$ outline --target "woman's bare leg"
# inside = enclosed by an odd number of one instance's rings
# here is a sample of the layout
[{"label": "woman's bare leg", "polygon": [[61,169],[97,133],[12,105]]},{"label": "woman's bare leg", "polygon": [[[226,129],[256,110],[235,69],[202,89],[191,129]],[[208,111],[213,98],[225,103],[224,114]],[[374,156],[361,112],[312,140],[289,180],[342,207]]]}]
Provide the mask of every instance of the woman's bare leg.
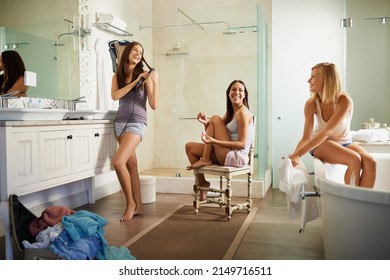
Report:
[{"label": "woman's bare leg", "polygon": [[132,194],[136,207],[133,216],[138,215],[142,215],[143,213],[142,203],[141,192],[141,186],[139,174],[138,170],[138,166],[136,153],[134,153],[134,155],[128,160],[127,164],[127,168],[130,175],[132,190]]},{"label": "woman's bare leg", "polygon": [[[222,147],[218,147],[220,160],[217,158],[215,151],[215,146],[211,144],[198,143],[194,142],[190,142],[186,144],[186,153],[191,165],[187,167],[187,170],[208,166],[214,163],[223,165],[227,153],[230,149]],[[206,134],[216,139],[223,140],[231,140],[227,133],[225,125],[222,120],[219,116],[214,116],[210,118],[207,128],[206,126]],[[198,174],[197,179],[200,186],[204,188],[209,188],[210,182],[206,181],[203,174]],[[200,201],[207,199],[207,190],[200,190]]]},{"label": "woman's bare leg", "polygon": [[[192,164],[200,160],[203,153],[203,151],[205,144],[203,143],[192,142],[188,142],[185,146],[186,153],[191,165],[187,167],[187,171],[188,170],[192,169]],[[209,188],[210,184],[210,182],[206,180],[204,174],[197,174],[197,179],[200,187],[207,188]],[[207,197],[207,191],[201,190],[200,191],[200,199],[201,201],[206,199]]]},{"label": "woman's bare leg", "polygon": [[139,143],[141,139],[139,135],[129,133],[125,133],[119,141],[119,145],[118,149],[114,155],[112,163],[116,172],[118,179],[120,183],[126,199],[126,208],[124,213],[120,221],[127,221],[132,219],[136,208],[136,204],[134,200],[131,175],[128,169],[127,164],[128,161],[131,160],[131,157],[135,156],[135,150]]},{"label": "woman's bare leg", "polygon": [[360,177],[360,186],[369,188],[373,188],[376,178],[376,162],[372,155],[368,153],[368,152],[358,145],[356,144],[352,144],[347,147],[348,148],[356,152],[360,155],[362,163],[362,171]]},{"label": "woman's bare leg", "polygon": [[344,147],[337,143],[333,141],[325,141],[314,151],[314,155],[324,161],[333,164],[342,164],[348,166],[344,178],[345,184],[351,184],[352,175],[354,175],[355,180],[353,183],[357,186],[372,187],[375,181],[376,172],[375,169],[375,162],[370,155],[355,144],[352,144],[347,147]]},{"label": "woman's bare leg", "polygon": [[[213,144],[204,144],[204,148],[199,160],[191,164],[190,169],[201,168],[199,167],[207,166],[213,164],[213,158],[212,159],[213,154],[216,156],[217,162],[214,162],[223,166],[227,153],[231,150],[228,148],[216,145],[215,148]],[[207,135],[219,140],[225,140],[229,142],[230,138],[227,132],[226,127],[222,119],[218,116],[214,116],[210,118],[210,119],[206,128],[206,133]]]}]

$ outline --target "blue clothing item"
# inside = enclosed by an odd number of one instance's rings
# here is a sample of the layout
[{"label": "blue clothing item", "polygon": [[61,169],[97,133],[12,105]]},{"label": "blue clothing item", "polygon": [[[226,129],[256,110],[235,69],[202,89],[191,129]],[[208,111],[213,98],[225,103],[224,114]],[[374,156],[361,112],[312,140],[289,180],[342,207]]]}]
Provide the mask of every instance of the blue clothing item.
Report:
[{"label": "blue clothing item", "polygon": [[64,216],[62,220],[63,228],[69,233],[70,237],[74,240],[78,240],[84,237],[90,236],[97,233],[98,234],[104,235],[103,227],[107,222],[107,220],[97,214],[90,212],[86,210],[81,210],[69,216]]},{"label": "blue clothing item", "polygon": [[100,260],[134,260],[136,259],[126,247],[122,247],[108,246],[104,236],[104,230],[103,228],[107,222],[106,219],[94,213],[85,210],[81,210],[69,216],[64,216],[62,219],[63,232],[57,237],[49,249],[57,255],[67,260],[87,260],[96,258]]},{"label": "blue clothing item", "polygon": [[129,249],[125,247],[107,246],[106,247],[106,259],[109,260],[136,260],[136,258],[135,257],[131,255],[131,253]]},{"label": "blue clothing item", "polygon": [[97,235],[91,236],[74,241],[66,231],[64,230],[55,240],[49,247],[50,250],[58,256],[66,260],[89,260],[94,259],[98,252],[102,250],[102,241]]},{"label": "blue clothing item", "polygon": [[80,210],[75,213],[69,216],[64,216],[62,220],[62,224],[64,229],[69,235],[72,240],[75,241],[92,236],[96,236],[100,239],[101,243],[101,249],[96,257],[99,259],[105,259],[105,248],[107,243],[104,237],[104,231],[103,227],[107,222],[107,220],[97,214],[90,212],[86,210]]},{"label": "blue clothing item", "polygon": [[142,123],[127,123],[115,122],[114,127],[115,132],[115,136],[116,136],[118,140],[123,134],[128,132],[134,134],[135,134],[140,136],[142,141],[144,135],[146,131],[146,125]]}]

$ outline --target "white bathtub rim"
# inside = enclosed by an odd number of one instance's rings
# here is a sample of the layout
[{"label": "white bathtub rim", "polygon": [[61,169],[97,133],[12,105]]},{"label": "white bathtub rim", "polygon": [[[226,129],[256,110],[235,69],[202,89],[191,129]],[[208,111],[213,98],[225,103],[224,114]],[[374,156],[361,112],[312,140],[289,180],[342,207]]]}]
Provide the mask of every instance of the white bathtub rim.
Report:
[{"label": "white bathtub rim", "polygon": [[322,193],[327,193],[331,194],[348,199],[367,202],[386,205],[390,206],[390,192],[385,190],[375,189],[371,189],[359,187],[344,185],[346,184],[341,184],[325,178],[317,177],[316,182],[318,183],[318,187],[320,191],[320,197]]}]

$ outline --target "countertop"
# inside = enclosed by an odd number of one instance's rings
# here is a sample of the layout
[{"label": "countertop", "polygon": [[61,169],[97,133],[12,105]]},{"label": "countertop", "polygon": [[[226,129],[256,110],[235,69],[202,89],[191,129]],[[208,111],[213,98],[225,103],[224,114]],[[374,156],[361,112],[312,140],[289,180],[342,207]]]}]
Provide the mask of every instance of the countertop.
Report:
[{"label": "countertop", "polygon": [[0,121],[0,127],[18,127],[39,126],[52,126],[73,125],[98,124],[107,124],[114,123],[114,120],[102,120],[96,119],[98,120],[34,120],[28,121],[30,120],[16,121],[5,121],[7,120]]}]

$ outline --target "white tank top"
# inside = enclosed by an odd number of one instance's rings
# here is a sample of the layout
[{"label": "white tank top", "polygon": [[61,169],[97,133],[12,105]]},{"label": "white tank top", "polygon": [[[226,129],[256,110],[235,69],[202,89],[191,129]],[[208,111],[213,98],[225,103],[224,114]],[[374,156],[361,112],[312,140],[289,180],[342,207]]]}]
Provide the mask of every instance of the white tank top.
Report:
[{"label": "white tank top", "polygon": [[[350,131],[350,125],[353,113],[353,112],[352,108],[348,113],[347,115],[336,128],[333,132],[328,138],[328,140],[331,140],[341,144],[351,143],[352,139]],[[321,109],[318,98],[316,101],[316,105],[317,113],[316,115],[317,125],[314,131],[313,132],[312,136],[315,136],[320,130],[324,129],[325,126],[327,122],[324,121],[322,115]],[[334,104],[334,110],[336,110],[336,108],[337,104]]]},{"label": "white tank top", "polygon": [[[236,118],[234,116],[233,120],[226,125],[227,130],[231,141],[237,141],[238,139],[238,126]],[[252,143],[254,138],[255,128],[253,122],[248,126],[248,132],[245,149],[239,151],[246,155],[250,154],[249,153],[250,147]],[[253,116],[249,109],[248,110],[252,117]]]}]

